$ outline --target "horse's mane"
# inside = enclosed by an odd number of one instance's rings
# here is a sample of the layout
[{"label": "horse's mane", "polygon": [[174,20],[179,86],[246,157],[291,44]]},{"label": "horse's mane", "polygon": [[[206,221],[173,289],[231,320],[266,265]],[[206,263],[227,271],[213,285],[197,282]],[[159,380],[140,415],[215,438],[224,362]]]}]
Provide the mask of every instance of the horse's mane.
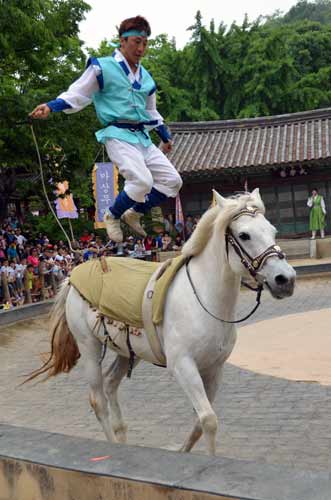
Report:
[{"label": "horse's mane", "polygon": [[245,194],[237,195],[228,198],[225,207],[221,209],[218,205],[208,209],[201,218],[189,240],[184,245],[181,252],[183,256],[188,257],[200,254],[210,239],[214,230],[220,235],[225,234],[226,229],[233,217],[237,215],[241,210],[247,207],[257,207],[261,212],[265,212],[264,204],[259,196],[252,196],[250,192]]}]

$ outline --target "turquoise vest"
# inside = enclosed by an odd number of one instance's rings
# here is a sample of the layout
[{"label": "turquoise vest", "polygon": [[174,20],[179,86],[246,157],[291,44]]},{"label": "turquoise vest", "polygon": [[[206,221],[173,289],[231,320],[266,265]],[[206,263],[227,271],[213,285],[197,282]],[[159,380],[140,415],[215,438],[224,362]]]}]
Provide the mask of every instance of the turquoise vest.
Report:
[{"label": "turquoise vest", "polygon": [[146,147],[152,144],[148,132],[135,131],[131,131],[127,129],[121,129],[114,126],[106,126],[112,121],[130,121],[147,122],[151,120],[150,116],[146,110],[146,98],[155,91],[155,84],[150,74],[141,66],[141,74],[140,85],[136,82],[132,85],[122,66],[112,57],[97,58],[102,70],[104,87],[92,96],[98,118],[105,127],[95,133],[99,142],[104,143],[109,139],[117,139],[134,144],[140,143]]}]

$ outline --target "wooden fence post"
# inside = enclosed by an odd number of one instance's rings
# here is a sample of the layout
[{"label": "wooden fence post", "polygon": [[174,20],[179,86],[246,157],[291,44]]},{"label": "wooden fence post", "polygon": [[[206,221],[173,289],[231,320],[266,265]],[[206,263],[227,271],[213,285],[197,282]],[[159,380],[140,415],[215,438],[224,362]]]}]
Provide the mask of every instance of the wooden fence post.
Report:
[{"label": "wooden fence post", "polygon": [[8,281],[7,276],[5,272],[2,272],[1,275],[2,286],[3,288],[4,302],[10,302],[10,294],[8,285]]},{"label": "wooden fence post", "polygon": [[44,262],[39,262],[38,269],[39,280],[40,286],[40,300],[45,300],[46,296],[45,283],[45,266]]},{"label": "wooden fence post", "polygon": [[29,304],[32,303],[31,290],[30,292],[29,284],[29,280],[28,273],[27,269],[25,269],[24,274],[24,280],[25,298],[25,302]]},{"label": "wooden fence post", "polygon": [[55,276],[52,270],[50,271],[51,283],[52,290],[54,294],[54,296],[57,292],[57,285]]}]

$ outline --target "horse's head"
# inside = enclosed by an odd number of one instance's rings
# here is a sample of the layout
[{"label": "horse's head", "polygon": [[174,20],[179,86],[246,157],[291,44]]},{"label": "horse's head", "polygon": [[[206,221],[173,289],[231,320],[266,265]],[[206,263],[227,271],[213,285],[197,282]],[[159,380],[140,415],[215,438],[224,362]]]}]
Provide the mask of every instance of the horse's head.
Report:
[{"label": "horse's head", "polygon": [[258,283],[266,285],[274,297],[279,299],[293,295],[296,273],[292,266],[287,262],[285,255],[275,241],[276,229],[264,216],[264,206],[257,188],[253,192],[234,198],[224,198],[214,190],[217,205],[221,208],[221,213],[227,212],[230,216],[226,231],[228,261],[231,268],[236,274],[245,275],[250,274]]}]

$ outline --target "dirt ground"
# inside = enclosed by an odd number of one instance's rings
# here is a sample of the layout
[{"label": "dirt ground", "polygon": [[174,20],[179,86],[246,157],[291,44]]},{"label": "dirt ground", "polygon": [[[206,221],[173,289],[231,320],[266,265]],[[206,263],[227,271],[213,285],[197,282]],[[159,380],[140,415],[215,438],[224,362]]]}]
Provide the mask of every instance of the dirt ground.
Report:
[{"label": "dirt ground", "polygon": [[260,322],[239,328],[238,341],[229,360],[233,364],[242,368],[252,370],[259,373],[296,381],[315,382],[325,385],[331,385],[331,309],[312,311],[306,313],[294,314]]}]

